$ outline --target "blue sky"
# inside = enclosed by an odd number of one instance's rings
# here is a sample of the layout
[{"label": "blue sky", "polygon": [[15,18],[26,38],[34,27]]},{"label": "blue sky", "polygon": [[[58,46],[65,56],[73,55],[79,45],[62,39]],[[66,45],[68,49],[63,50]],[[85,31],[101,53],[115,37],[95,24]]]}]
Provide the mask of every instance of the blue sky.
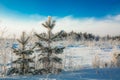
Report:
[{"label": "blue sky", "polygon": [[[16,12],[27,15],[36,14],[42,15],[45,16],[51,15],[52,16],[57,16],[62,17],[66,16],[71,15],[75,17],[103,17],[109,14],[110,15],[116,15],[120,13],[120,0],[0,0],[0,5],[4,7],[6,10],[10,10],[11,11]],[[6,15],[9,13],[5,13]]]},{"label": "blue sky", "polygon": [[120,35],[120,0],[0,0],[0,27],[7,27],[8,31],[8,35],[9,33],[18,35],[19,34],[23,31],[29,32],[32,30],[39,32],[41,32],[45,31],[45,29],[41,27],[40,28],[41,24],[42,23],[46,20],[47,16],[52,16],[57,22],[56,21],[56,26],[54,30],[56,32],[62,30],[69,32],[73,30],[77,32],[85,32],[92,33],[98,35],[108,35],[106,34],[113,35]]}]

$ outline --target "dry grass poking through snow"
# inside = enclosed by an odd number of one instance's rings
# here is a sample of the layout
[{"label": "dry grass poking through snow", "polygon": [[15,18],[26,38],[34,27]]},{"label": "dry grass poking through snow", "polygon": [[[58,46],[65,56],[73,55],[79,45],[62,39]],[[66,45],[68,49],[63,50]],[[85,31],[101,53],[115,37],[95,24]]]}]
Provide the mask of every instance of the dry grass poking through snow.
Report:
[{"label": "dry grass poking through snow", "polygon": [[120,52],[114,52],[112,57],[111,66],[120,68]]},{"label": "dry grass poking through snow", "polygon": [[98,55],[95,55],[94,60],[93,58],[92,64],[93,68],[120,68],[120,52],[113,52],[111,56],[111,60],[107,61],[102,60]]}]

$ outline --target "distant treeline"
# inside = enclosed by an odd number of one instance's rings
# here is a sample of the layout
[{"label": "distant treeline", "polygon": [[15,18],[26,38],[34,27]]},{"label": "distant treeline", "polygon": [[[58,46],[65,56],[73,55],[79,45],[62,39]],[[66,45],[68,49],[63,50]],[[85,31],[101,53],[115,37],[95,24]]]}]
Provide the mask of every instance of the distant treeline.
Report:
[{"label": "distant treeline", "polygon": [[[83,40],[88,41],[93,41],[106,40],[120,40],[120,35],[116,36],[112,36],[108,35],[104,36],[95,35],[91,33],[85,33],[87,32],[84,33],[80,32],[76,32],[72,31],[68,33],[64,31],[60,34],[60,37],[59,35],[55,41],[62,40],[73,39],[71,40],[79,41]],[[47,34],[46,33],[42,33],[39,35],[44,36],[46,36],[47,38]],[[60,33],[59,31],[58,33],[54,34],[52,34],[53,36]]]},{"label": "distant treeline", "polygon": [[[120,41],[120,35],[112,36],[111,35],[101,36],[90,33],[84,32],[85,33],[79,32],[73,32],[75,31],[68,32],[62,31],[62,33],[60,32],[54,33],[56,34],[51,33],[52,37],[53,36],[60,34],[59,36],[55,36],[57,37],[54,41],[68,40],[72,39],[70,40],[80,41],[84,40],[85,41],[97,41],[102,40],[103,41],[112,40],[116,40]],[[46,37],[48,37],[46,33],[42,33],[38,35],[40,35],[40,36],[48,38]],[[4,40],[5,39],[0,37],[0,40]],[[11,39],[8,38],[7,40],[13,40],[13,38]],[[34,36],[34,33],[32,38],[36,38]],[[31,34],[30,36],[32,36]]]}]

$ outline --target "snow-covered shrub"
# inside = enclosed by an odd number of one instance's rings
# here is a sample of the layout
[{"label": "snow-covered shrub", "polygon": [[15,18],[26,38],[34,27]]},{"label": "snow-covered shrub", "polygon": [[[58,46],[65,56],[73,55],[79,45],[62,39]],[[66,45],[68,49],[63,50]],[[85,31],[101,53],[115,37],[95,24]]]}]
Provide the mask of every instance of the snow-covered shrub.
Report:
[{"label": "snow-covered shrub", "polygon": [[93,68],[100,68],[100,60],[99,56],[95,55],[94,60],[93,58],[92,64]]},{"label": "snow-covered shrub", "polygon": [[112,56],[111,67],[119,67],[120,69],[120,52],[114,52]]},{"label": "snow-covered shrub", "polygon": [[101,58],[97,55],[96,54],[92,62],[93,69],[94,68],[107,68],[111,67],[111,62],[109,61],[107,61]]}]

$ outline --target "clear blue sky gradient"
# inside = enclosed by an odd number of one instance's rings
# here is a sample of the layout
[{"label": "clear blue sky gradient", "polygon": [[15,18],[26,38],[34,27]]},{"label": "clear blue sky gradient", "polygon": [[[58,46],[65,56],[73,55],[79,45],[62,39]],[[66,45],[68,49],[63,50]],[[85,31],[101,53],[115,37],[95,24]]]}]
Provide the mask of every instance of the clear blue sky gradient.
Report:
[{"label": "clear blue sky gradient", "polygon": [[[103,17],[107,15],[115,15],[120,14],[120,0],[0,0],[0,5],[4,6],[5,8],[9,10],[18,12],[22,14],[26,14],[29,15],[34,14],[38,14],[44,16],[49,16],[47,15],[54,16],[62,17],[66,16],[71,15],[75,17],[94,17],[99,18]],[[8,14],[7,12],[6,14]]]}]

